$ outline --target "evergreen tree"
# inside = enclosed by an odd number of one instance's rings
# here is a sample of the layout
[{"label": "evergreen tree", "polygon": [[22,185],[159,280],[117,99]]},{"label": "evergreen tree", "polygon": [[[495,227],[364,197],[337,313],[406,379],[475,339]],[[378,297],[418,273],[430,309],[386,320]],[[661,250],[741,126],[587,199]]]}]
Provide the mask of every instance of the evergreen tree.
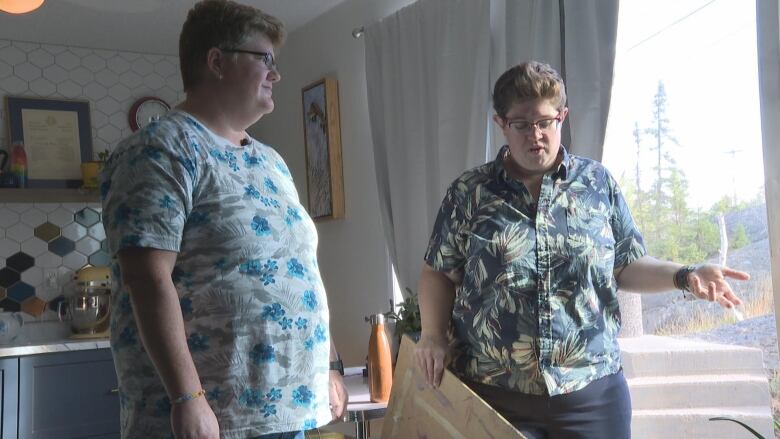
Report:
[{"label": "evergreen tree", "polygon": [[642,147],[641,142],[641,137],[642,133],[639,127],[639,123],[635,121],[633,133],[636,149],[637,160],[635,170],[635,186],[633,208],[632,210],[636,224],[637,224],[641,232],[647,232],[646,212],[644,206],[643,200],[644,196],[641,181],[641,151]]},{"label": "evergreen tree", "polygon": [[735,229],[731,241],[731,249],[737,249],[742,248],[750,243],[744,224],[739,223]]},{"label": "evergreen tree", "polygon": [[[671,124],[666,116],[667,108],[667,98],[664,83],[659,81],[658,88],[653,100],[653,113],[651,126],[642,131],[639,124],[635,123],[633,134],[637,150],[637,163],[635,171],[633,190],[626,191],[626,197],[635,220],[643,234],[649,253],[662,259],[677,261],[683,263],[692,263],[699,262],[716,253],[719,247],[719,234],[717,226],[707,214],[692,211],[689,206],[688,197],[688,181],[683,170],[677,164],[669,150],[668,144],[680,145],[672,134]],[[644,191],[642,187],[641,173],[642,163],[642,134],[648,135],[654,146],[650,147],[654,154],[654,179],[650,190]]]},{"label": "evergreen tree", "polygon": [[731,198],[727,195],[723,195],[720,200],[719,200],[712,205],[710,209],[710,212],[713,217],[717,217],[719,215],[724,214],[732,210],[734,206]]},{"label": "evergreen tree", "polygon": [[651,126],[644,131],[653,138],[655,146],[651,148],[656,154],[656,165],[655,163],[656,178],[654,186],[654,207],[656,210],[656,215],[665,213],[664,210],[667,205],[667,200],[665,199],[664,184],[666,181],[664,177],[664,172],[667,168],[668,159],[669,157],[664,148],[668,143],[678,144],[677,140],[672,134],[669,120],[666,115],[667,107],[667,97],[663,81],[659,81],[657,91],[653,100],[653,118]]},{"label": "evergreen tree", "polygon": [[700,252],[690,259],[679,261],[682,263],[691,264],[698,263],[717,254],[720,244],[720,234],[717,224],[707,215],[699,213],[692,220],[692,228],[694,232],[692,239],[700,250]]}]

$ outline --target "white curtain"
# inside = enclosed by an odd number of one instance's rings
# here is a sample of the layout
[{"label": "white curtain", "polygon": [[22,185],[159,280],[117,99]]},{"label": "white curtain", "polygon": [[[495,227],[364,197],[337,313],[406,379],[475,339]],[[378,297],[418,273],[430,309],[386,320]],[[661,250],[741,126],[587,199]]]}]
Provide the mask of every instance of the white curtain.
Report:
[{"label": "white curtain", "polygon": [[[765,194],[768,218],[771,258],[772,281],[774,293],[775,315],[780,317],[780,170],[780,112],[780,0],[757,0],[756,6],[757,18],[757,33],[759,73],[759,82],[765,182]],[[776,329],[780,335],[780,323]]]},{"label": "white curtain", "polygon": [[484,1],[460,0],[421,0],[366,28],[366,70],[369,110],[383,226],[391,259],[396,269],[400,287],[415,289],[427,244],[438,208],[448,185],[464,170],[485,162],[486,111],[489,105],[488,84],[490,37],[489,3]]},{"label": "white curtain", "polygon": [[570,111],[564,139],[573,153],[600,159],[610,98],[617,24],[618,0],[421,0],[366,28],[366,69],[369,109],[375,156],[375,164],[385,236],[401,287],[414,288],[438,207],[450,182],[465,170],[493,158],[503,142],[500,132],[488,127],[491,111],[490,96],[494,82],[507,68],[530,59],[547,62],[560,71],[567,85]]},{"label": "white curtain", "polygon": [[[568,123],[564,125],[563,143],[575,154],[601,160],[611,93],[615,54],[618,14],[618,0],[491,0],[492,8],[491,15],[492,27],[494,34],[491,65],[491,83],[495,82],[503,71],[526,60],[542,61],[551,65],[562,74],[567,89],[569,113]],[[499,131],[494,125],[491,131],[491,155],[495,155],[504,142]]]},{"label": "white curtain", "polygon": [[[491,14],[491,25],[494,35],[492,51],[491,80],[493,84],[505,70],[523,61],[531,59],[548,63],[561,73],[565,82],[568,100],[569,115],[563,127],[562,141],[571,153],[598,160],[602,159],[613,77],[618,19],[618,0],[491,0],[493,7]],[[641,295],[621,292],[618,296],[622,317],[621,337],[637,337],[643,335]],[[494,156],[505,141],[500,130],[493,123],[490,132],[490,153]]]}]

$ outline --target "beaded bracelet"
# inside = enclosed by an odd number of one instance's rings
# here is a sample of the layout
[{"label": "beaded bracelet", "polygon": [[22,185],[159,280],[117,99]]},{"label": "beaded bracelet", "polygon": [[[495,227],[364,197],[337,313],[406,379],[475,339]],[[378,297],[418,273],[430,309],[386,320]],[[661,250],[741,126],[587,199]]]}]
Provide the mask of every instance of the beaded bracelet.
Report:
[{"label": "beaded bracelet", "polygon": [[206,392],[203,388],[199,390],[194,392],[184,394],[180,396],[173,400],[173,404],[180,404],[200,397],[204,396]]}]

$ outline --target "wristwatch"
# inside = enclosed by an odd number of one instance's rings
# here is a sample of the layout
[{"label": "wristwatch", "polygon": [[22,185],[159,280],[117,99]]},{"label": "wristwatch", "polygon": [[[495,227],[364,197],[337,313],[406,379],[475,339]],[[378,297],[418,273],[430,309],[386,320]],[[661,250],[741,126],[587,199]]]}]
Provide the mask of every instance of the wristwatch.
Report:
[{"label": "wristwatch", "polygon": [[690,287],[688,276],[689,274],[697,269],[697,266],[693,265],[686,265],[677,270],[673,278],[673,282],[674,286],[682,291],[685,298],[689,297],[688,294],[694,295]]},{"label": "wristwatch", "polygon": [[344,377],[344,372],[343,363],[340,357],[341,356],[337,354],[337,359],[334,361],[330,361],[329,366],[329,370],[334,371],[338,371],[342,377],[343,375]]}]

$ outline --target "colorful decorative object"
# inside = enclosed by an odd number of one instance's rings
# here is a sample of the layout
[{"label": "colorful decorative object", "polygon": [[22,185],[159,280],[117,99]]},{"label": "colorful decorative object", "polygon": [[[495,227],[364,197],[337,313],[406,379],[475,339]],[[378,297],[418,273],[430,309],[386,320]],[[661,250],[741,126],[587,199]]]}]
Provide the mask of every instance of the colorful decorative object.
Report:
[{"label": "colorful decorative object", "polygon": [[99,174],[110,154],[110,153],[107,149],[97,153],[97,160],[93,160],[81,163],[81,171],[83,183],[83,188],[88,189],[95,189],[98,187],[99,179]]},{"label": "colorful decorative object", "polygon": [[17,187],[22,188],[26,187],[27,181],[27,158],[23,142],[17,141],[11,146],[11,158],[9,171],[12,176],[13,174]]}]

